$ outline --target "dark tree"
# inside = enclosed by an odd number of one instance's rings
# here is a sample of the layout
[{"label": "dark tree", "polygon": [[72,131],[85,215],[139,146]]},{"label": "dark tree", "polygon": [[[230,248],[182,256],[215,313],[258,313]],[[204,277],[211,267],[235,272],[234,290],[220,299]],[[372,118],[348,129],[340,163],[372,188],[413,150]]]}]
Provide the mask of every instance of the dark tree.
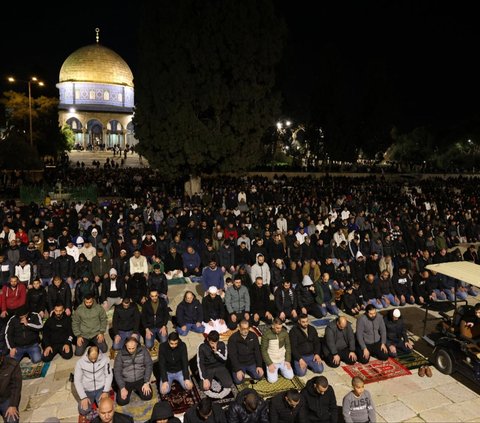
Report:
[{"label": "dark tree", "polygon": [[208,171],[242,170],[256,165],[262,158],[262,136],[279,114],[280,96],[275,89],[275,70],[281,56],[285,29],[283,21],[277,17],[271,0],[218,1],[212,0],[188,0],[170,1],[145,1],[139,36],[139,71],[135,80],[136,107],[134,118],[136,136],[139,140],[138,150],[163,177],[195,176]]}]

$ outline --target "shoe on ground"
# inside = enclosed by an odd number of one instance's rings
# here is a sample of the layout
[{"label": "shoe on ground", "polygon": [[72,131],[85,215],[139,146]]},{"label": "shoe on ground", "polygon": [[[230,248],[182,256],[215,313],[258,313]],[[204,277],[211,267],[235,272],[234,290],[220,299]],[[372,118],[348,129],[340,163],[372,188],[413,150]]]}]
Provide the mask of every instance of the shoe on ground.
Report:
[{"label": "shoe on ground", "polygon": [[430,378],[431,376],[432,378],[433,374],[432,370],[430,366],[425,366],[425,375]]},{"label": "shoe on ground", "polygon": [[424,377],[426,373],[425,367],[423,366],[421,366],[418,371],[418,375],[421,377]]}]

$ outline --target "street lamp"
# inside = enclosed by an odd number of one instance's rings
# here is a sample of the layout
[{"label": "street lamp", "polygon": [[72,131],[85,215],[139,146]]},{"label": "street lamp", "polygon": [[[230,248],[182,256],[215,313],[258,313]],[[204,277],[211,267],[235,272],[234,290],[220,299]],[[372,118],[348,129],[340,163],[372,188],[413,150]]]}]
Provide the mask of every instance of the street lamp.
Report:
[{"label": "street lamp", "polygon": [[40,86],[44,86],[43,82],[38,80],[36,77],[32,77],[28,80],[23,80],[17,79],[13,77],[8,77],[8,81],[13,83],[17,81],[20,82],[27,83],[28,87],[29,112],[29,125],[30,145],[33,146],[33,140],[32,119],[32,105],[31,86],[32,82],[35,83]]}]

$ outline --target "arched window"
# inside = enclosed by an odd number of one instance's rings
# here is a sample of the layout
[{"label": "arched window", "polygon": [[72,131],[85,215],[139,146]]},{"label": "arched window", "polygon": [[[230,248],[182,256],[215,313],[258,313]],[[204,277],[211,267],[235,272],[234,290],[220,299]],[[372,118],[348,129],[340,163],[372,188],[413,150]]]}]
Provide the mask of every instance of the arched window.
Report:
[{"label": "arched window", "polygon": [[75,91],[75,99],[78,100],[80,99],[80,91],[81,90],[77,89]]},{"label": "arched window", "polygon": [[109,91],[107,90],[105,90],[103,94],[103,97],[104,101],[109,101],[110,99]]},{"label": "arched window", "polygon": [[95,98],[95,92],[94,90],[90,90],[89,95],[89,99],[91,100],[95,100],[96,96]]},{"label": "arched window", "polygon": [[124,101],[122,99],[122,93],[119,93],[118,96],[118,101],[120,102]]}]

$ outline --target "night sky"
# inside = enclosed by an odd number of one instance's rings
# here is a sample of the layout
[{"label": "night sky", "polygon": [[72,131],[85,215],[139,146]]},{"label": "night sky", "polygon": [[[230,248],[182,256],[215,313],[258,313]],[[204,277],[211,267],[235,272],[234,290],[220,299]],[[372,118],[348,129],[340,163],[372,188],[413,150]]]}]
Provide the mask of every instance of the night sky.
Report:
[{"label": "night sky", "polygon": [[[392,94],[390,101],[394,102],[405,128],[459,120],[478,115],[480,110],[477,58],[480,27],[476,24],[477,16],[472,6],[461,6],[458,2],[441,5],[436,2],[408,1],[374,1],[315,2],[303,1],[275,1],[278,11],[286,20],[289,34],[283,62],[279,70],[279,86],[285,94],[284,114],[298,114],[312,94],[320,68],[330,69],[339,78],[331,82],[353,93],[368,81],[371,72],[379,73],[386,80]],[[55,87],[62,62],[76,49],[95,42],[95,26],[101,28],[101,43],[117,52],[128,62],[135,76],[136,62],[136,2],[91,1],[86,0],[78,8],[69,2],[50,10],[47,5],[27,7],[21,3],[9,2],[2,5],[1,46],[2,58],[0,68],[2,92],[10,87],[3,81],[10,73],[26,79],[34,73],[45,81],[49,87],[44,91],[49,95],[57,95]]]}]

